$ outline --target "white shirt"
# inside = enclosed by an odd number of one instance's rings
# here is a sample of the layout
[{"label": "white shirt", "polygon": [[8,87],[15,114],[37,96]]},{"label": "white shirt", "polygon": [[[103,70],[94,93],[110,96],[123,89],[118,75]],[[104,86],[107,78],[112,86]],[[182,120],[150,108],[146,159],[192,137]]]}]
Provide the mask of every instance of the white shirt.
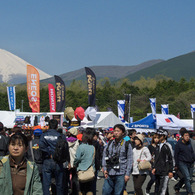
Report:
[{"label": "white shirt", "polygon": [[[132,175],[145,174],[149,173],[147,172],[149,171],[139,171],[138,167],[138,163],[137,161],[138,159],[150,161],[152,158],[152,157],[148,148],[146,147],[142,147],[144,148],[137,150],[139,149],[134,148],[133,151],[133,170]],[[141,154],[141,159],[140,157]]]}]

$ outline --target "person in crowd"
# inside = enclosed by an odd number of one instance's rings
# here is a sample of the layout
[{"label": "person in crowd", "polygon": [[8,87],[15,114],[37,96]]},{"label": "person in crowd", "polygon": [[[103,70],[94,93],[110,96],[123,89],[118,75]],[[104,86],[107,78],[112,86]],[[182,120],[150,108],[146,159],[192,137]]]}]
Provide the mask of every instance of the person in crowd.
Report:
[{"label": "person in crowd", "polygon": [[151,156],[150,152],[148,148],[143,146],[143,142],[144,138],[142,134],[139,134],[134,137],[135,144],[135,148],[133,150],[133,169],[132,173],[133,177],[134,189],[136,195],[143,195],[142,186],[144,182],[146,179],[148,172],[148,170],[140,170],[139,171],[138,166],[141,161],[150,161],[152,157]]},{"label": "person in crowd", "polygon": [[180,138],[180,135],[178,134],[176,134],[175,139],[177,142]]},{"label": "person in crowd", "polygon": [[10,138],[8,144],[9,151],[9,155],[0,158],[0,190],[0,194],[9,195],[13,194],[22,195],[43,195],[42,186],[40,179],[38,168],[34,162],[32,162],[28,161],[25,157],[25,153],[27,152],[28,148],[28,142],[27,138],[24,134],[20,133],[14,133]]},{"label": "person in crowd", "polygon": [[191,135],[191,139],[190,137],[192,147],[195,154],[195,132],[192,132]]},{"label": "person in crowd", "polygon": [[135,129],[131,129],[128,131],[128,135],[129,135],[132,147],[132,148],[136,148],[135,147],[134,137],[135,137],[137,133]]},{"label": "person in crowd", "polygon": [[182,137],[182,139],[178,141],[175,147],[175,155],[176,169],[179,168],[184,177],[184,179],[186,190],[188,194],[188,195],[192,195],[193,194],[191,186],[191,182],[193,171],[194,166],[195,156],[191,143],[189,133],[187,130],[183,130],[181,135]]},{"label": "person in crowd", "polygon": [[113,135],[114,131],[113,128],[108,128],[110,129],[106,130],[105,135],[107,140],[107,144],[110,140],[113,140],[114,139],[114,135],[113,137],[114,133]]},{"label": "person in crowd", "polygon": [[8,143],[9,139],[6,135],[4,130],[4,126],[2,122],[0,122],[0,156],[4,156],[8,154]]},{"label": "person in crowd", "polygon": [[86,133],[92,133],[93,139],[92,143],[95,148],[95,180],[94,178],[92,186],[93,190],[93,195],[96,195],[96,186],[98,174],[99,169],[100,171],[101,161],[101,147],[98,141],[98,132],[94,131],[96,130],[92,128],[86,128]]},{"label": "person in crowd", "polygon": [[80,127],[76,130],[78,130],[77,138],[81,144],[82,141],[82,138],[84,130],[84,128],[82,127]]},{"label": "person in crowd", "polygon": [[34,137],[29,143],[29,147],[28,154],[30,151],[30,155],[28,155],[32,158],[28,160],[31,160],[36,163],[36,164],[38,167],[39,173],[42,181],[42,169],[43,159],[42,152],[39,148],[39,142],[41,134],[43,133],[41,129],[36,129],[35,131],[34,129],[33,136]]},{"label": "person in crowd", "polygon": [[[62,137],[64,141],[66,141],[66,137],[58,132],[57,131],[58,124],[57,120],[53,119],[52,118],[49,122],[49,130],[42,134],[40,138],[39,147],[40,149],[43,153],[43,166],[42,170],[43,176],[43,189],[44,195],[46,195],[50,194],[49,190],[51,183],[51,178],[53,173],[55,175],[56,185],[56,191],[58,195],[63,195],[64,193],[63,174],[63,163],[54,161],[53,156],[54,156],[57,143],[60,136]],[[68,164],[70,162],[70,158],[68,148],[68,146],[66,150]]]},{"label": "person in crowd", "polygon": [[74,166],[74,162],[77,149],[79,145],[79,140],[77,138],[78,131],[77,128],[73,127],[72,128],[68,130],[68,135],[67,140],[69,148],[70,158],[70,162],[71,168],[72,169],[68,170],[69,168],[70,167],[66,166],[64,185],[66,185],[65,190],[66,194],[68,194],[68,182],[71,175],[70,184],[70,189],[72,195],[77,195],[79,193],[79,189],[77,175],[77,171],[75,167]]},{"label": "person in crowd", "polygon": [[175,137],[174,133],[173,135],[172,133],[171,138],[174,140],[176,140]]},{"label": "person in crowd", "polygon": [[[84,131],[83,133],[82,142],[78,147],[76,153],[74,162],[74,166],[77,168],[77,171],[86,171],[92,165],[95,173],[95,147],[91,144],[93,144],[93,136],[91,133],[89,134]],[[93,181],[83,183],[79,182],[79,195],[93,195],[93,191],[92,187]]]},{"label": "person in crowd", "polygon": [[167,143],[168,132],[167,131],[163,129],[159,129],[157,132],[157,133],[159,136],[159,143],[160,141],[159,147],[156,148],[155,159],[152,172],[155,176],[155,195],[167,195],[169,194],[168,190],[168,186],[169,178],[172,178],[173,176],[173,159],[170,147]]},{"label": "person in crowd", "polygon": [[132,167],[133,159],[133,155],[132,148],[130,143],[125,141],[123,138],[125,134],[125,128],[122,124],[118,124],[114,126],[114,135],[115,139],[110,141],[105,147],[104,149],[102,161],[103,172],[105,177],[102,193],[104,195],[109,195],[113,193],[115,195],[122,195],[125,187],[125,183],[129,180]]},{"label": "person in crowd", "polygon": [[[152,138],[151,144],[148,146],[148,148],[152,157],[151,161],[150,161],[152,165],[153,166],[155,155],[156,148],[158,147],[159,141],[159,135],[155,133]],[[150,179],[150,180],[147,185],[145,194],[147,195],[151,194],[150,193],[151,188],[155,181],[155,175],[152,174],[151,170],[149,171]]]}]

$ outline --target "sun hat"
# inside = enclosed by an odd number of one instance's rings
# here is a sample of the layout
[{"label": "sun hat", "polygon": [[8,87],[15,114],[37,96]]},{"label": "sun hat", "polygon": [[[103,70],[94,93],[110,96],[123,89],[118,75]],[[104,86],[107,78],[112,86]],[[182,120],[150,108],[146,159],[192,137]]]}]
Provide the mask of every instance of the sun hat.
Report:
[{"label": "sun hat", "polygon": [[78,130],[74,127],[72,127],[68,132],[73,135],[76,136],[78,135]]}]

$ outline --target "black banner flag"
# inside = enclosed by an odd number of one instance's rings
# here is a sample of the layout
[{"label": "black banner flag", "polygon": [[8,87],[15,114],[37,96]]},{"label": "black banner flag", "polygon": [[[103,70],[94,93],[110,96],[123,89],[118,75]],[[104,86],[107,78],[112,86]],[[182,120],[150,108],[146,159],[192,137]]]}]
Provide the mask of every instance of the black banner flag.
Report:
[{"label": "black banner flag", "polygon": [[124,116],[124,120],[128,122],[129,120],[129,108],[130,98],[130,94],[125,94],[125,107]]},{"label": "black banner flag", "polygon": [[86,67],[85,68],[87,80],[88,90],[88,102],[90,106],[95,106],[95,102],[96,90],[96,77],[94,73],[90,68]]},{"label": "black banner flag", "polygon": [[56,109],[58,112],[64,112],[65,108],[65,85],[63,80],[58,76],[54,75],[56,86],[56,98],[57,102]]}]

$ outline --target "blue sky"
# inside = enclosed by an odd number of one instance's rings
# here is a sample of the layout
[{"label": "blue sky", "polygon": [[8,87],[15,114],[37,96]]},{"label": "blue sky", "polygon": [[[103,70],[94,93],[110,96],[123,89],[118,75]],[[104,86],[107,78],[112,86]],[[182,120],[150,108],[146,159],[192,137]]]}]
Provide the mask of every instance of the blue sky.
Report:
[{"label": "blue sky", "polygon": [[74,70],[87,66],[100,65],[135,65],[151,59],[167,59],[190,52],[195,50],[195,0],[189,0],[182,1],[174,0],[165,0],[161,1],[153,0],[58,0],[16,0],[0,1],[0,48],[11,52],[22,58],[35,66],[52,75],[65,73]]}]

